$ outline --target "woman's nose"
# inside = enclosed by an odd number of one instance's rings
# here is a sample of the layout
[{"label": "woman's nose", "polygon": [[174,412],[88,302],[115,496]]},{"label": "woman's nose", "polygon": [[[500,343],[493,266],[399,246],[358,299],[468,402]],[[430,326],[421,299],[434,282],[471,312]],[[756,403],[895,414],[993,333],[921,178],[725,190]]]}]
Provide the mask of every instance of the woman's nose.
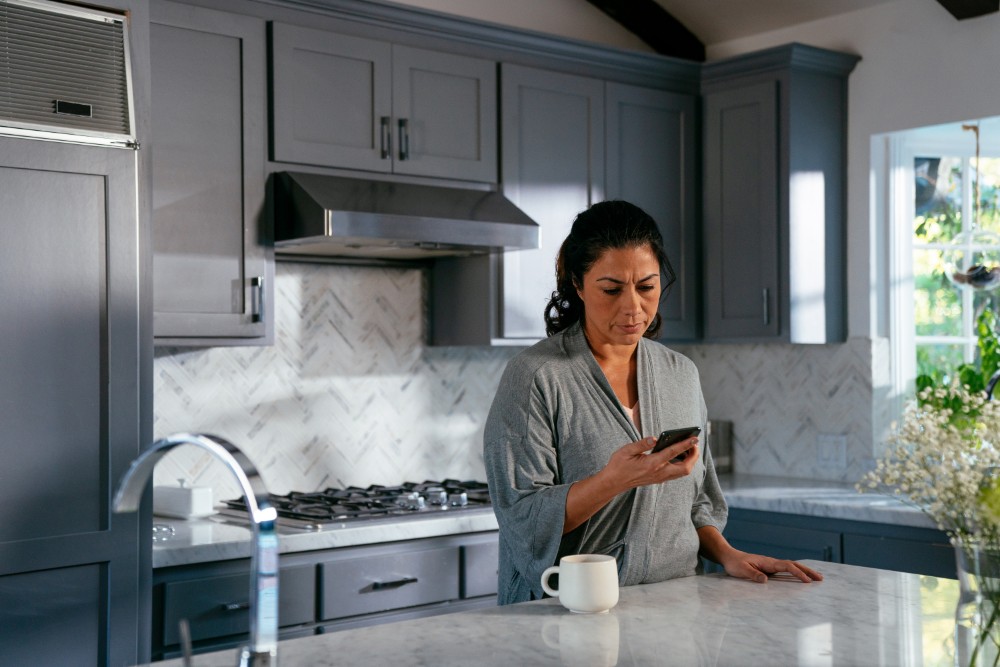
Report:
[{"label": "woman's nose", "polygon": [[636,313],[641,312],[642,308],[641,309],[642,300],[638,291],[634,289],[628,291],[628,297],[626,305],[627,311],[630,313]]}]

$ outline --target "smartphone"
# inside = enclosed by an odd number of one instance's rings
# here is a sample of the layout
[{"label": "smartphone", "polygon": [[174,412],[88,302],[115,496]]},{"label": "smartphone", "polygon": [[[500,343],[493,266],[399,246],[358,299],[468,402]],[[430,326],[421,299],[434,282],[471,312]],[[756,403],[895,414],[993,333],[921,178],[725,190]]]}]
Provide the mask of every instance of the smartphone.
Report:
[{"label": "smartphone", "polygon": [[[695,426],[663,431],[659,436],[656,444],[650,453],[656,453],[668,446],[685,440],[699,434],[702,428]],[[687,452],[685,452],[671,460],[671,462],[677,462],[682,461],[686,458]]]}]

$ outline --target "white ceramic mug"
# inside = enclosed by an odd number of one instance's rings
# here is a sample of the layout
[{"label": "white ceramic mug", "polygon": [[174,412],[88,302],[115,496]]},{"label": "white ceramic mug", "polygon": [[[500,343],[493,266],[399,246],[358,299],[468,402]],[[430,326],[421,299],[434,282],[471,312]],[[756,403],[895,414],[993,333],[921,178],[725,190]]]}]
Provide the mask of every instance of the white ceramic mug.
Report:
[{"label": "white ceramic mug", "polygon": [[[606,612],[617,604],[619,597],[619,586],[616,560],[613,556],[596,554],[566,555],[560,559],[558,566],[551,566],[544,571],[541,577],[541,583],[545,592],[554,597],[558,597],[562,605],[574,613],[601,613]],[[549,586],[548,580],[552,574],[559,574],[559,589],[554,589]]]}]

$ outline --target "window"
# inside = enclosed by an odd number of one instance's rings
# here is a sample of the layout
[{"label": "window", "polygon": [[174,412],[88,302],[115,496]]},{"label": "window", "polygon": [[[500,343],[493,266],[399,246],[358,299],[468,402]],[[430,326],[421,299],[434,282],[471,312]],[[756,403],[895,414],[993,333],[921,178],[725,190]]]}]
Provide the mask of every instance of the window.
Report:
[{"label": "window", "polygon": [[978,313],[987,308],[1000,312],[1000,285],[990,289],[960,288],[948,274],[967,273],[975,262],[1000,266],[1000,238],[972,239],[974,229],[1000,234],[1000,117],[978,120],[979,156],[978,162],[976,134],[959,123],[872,136],[872,190],[871,209],[873,225],[873,298],[882,306],[873,311],[875,335],[888,336],[891,351],[888,417],[899,414],[907,398],[913,396],[914,380],[920,374],[931,374],[942,380],[950,376],[959,364],[976,361],[977,339],[975,325]]},{"label": "window", "polygon": [[[995,277],[987,271],[995,266],[1000,274],[1000,220],[997,200],[1000,183],[1000,158],[979,158],[977,183],[977,158],[957,155],[935,154],[914,157],[914,212],[912,232],[913,309],[916,368],[917,374],[944,375],[962,363],[974,361],[977,347],[976,318],[985,309],[996,309],[1000,303],[997,288],[1000,284],[1000,275]],[[975,199],[979,200],[978,219]]]}]

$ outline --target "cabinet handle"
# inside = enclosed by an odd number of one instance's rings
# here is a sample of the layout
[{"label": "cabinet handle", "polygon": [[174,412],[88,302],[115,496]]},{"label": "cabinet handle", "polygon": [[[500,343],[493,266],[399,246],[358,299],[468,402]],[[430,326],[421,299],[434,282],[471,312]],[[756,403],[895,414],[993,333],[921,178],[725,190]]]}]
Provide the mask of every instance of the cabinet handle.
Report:
[{"label": "cabinet handle", "polygon": [[385,582],[374,582],[371,586],[372,591],[396,589],[411,583],[416,583],[418,579],[414,577],[409,577],[401,579]]},{"label": "cabinet handle", "polygon": [[221,607],[223,611],[231,612],[249,609],[250,605],[249,601],[242,601],[240,602],[231,602],[222,604]]},{"label": "cabinet handle", "polygon": [[380,119],[380,135],[381,149],[380,153],[381,159],[389,159],[391,152],[390,116],[382,116]]},{"label": "cabinet handle", "polygon": [[260,322],[264,320],[265,306],[265,280],[263,276],[258,276],[251,279],[251,286],[254,288],[253,293],[253,298],[251,320],[253,322]]},{"label": "cabinet handle", "polygon": [[398,120],[399,140],[399,160],[403,161],[409,159],[409,144],[408,119],[402,118]]},{"label": "cabinet handle", "polygon": [[763,288],[762,291],[763,315],[763,321],[764,325],[768,325],[770,320],[769,303],[769,288]]}]

